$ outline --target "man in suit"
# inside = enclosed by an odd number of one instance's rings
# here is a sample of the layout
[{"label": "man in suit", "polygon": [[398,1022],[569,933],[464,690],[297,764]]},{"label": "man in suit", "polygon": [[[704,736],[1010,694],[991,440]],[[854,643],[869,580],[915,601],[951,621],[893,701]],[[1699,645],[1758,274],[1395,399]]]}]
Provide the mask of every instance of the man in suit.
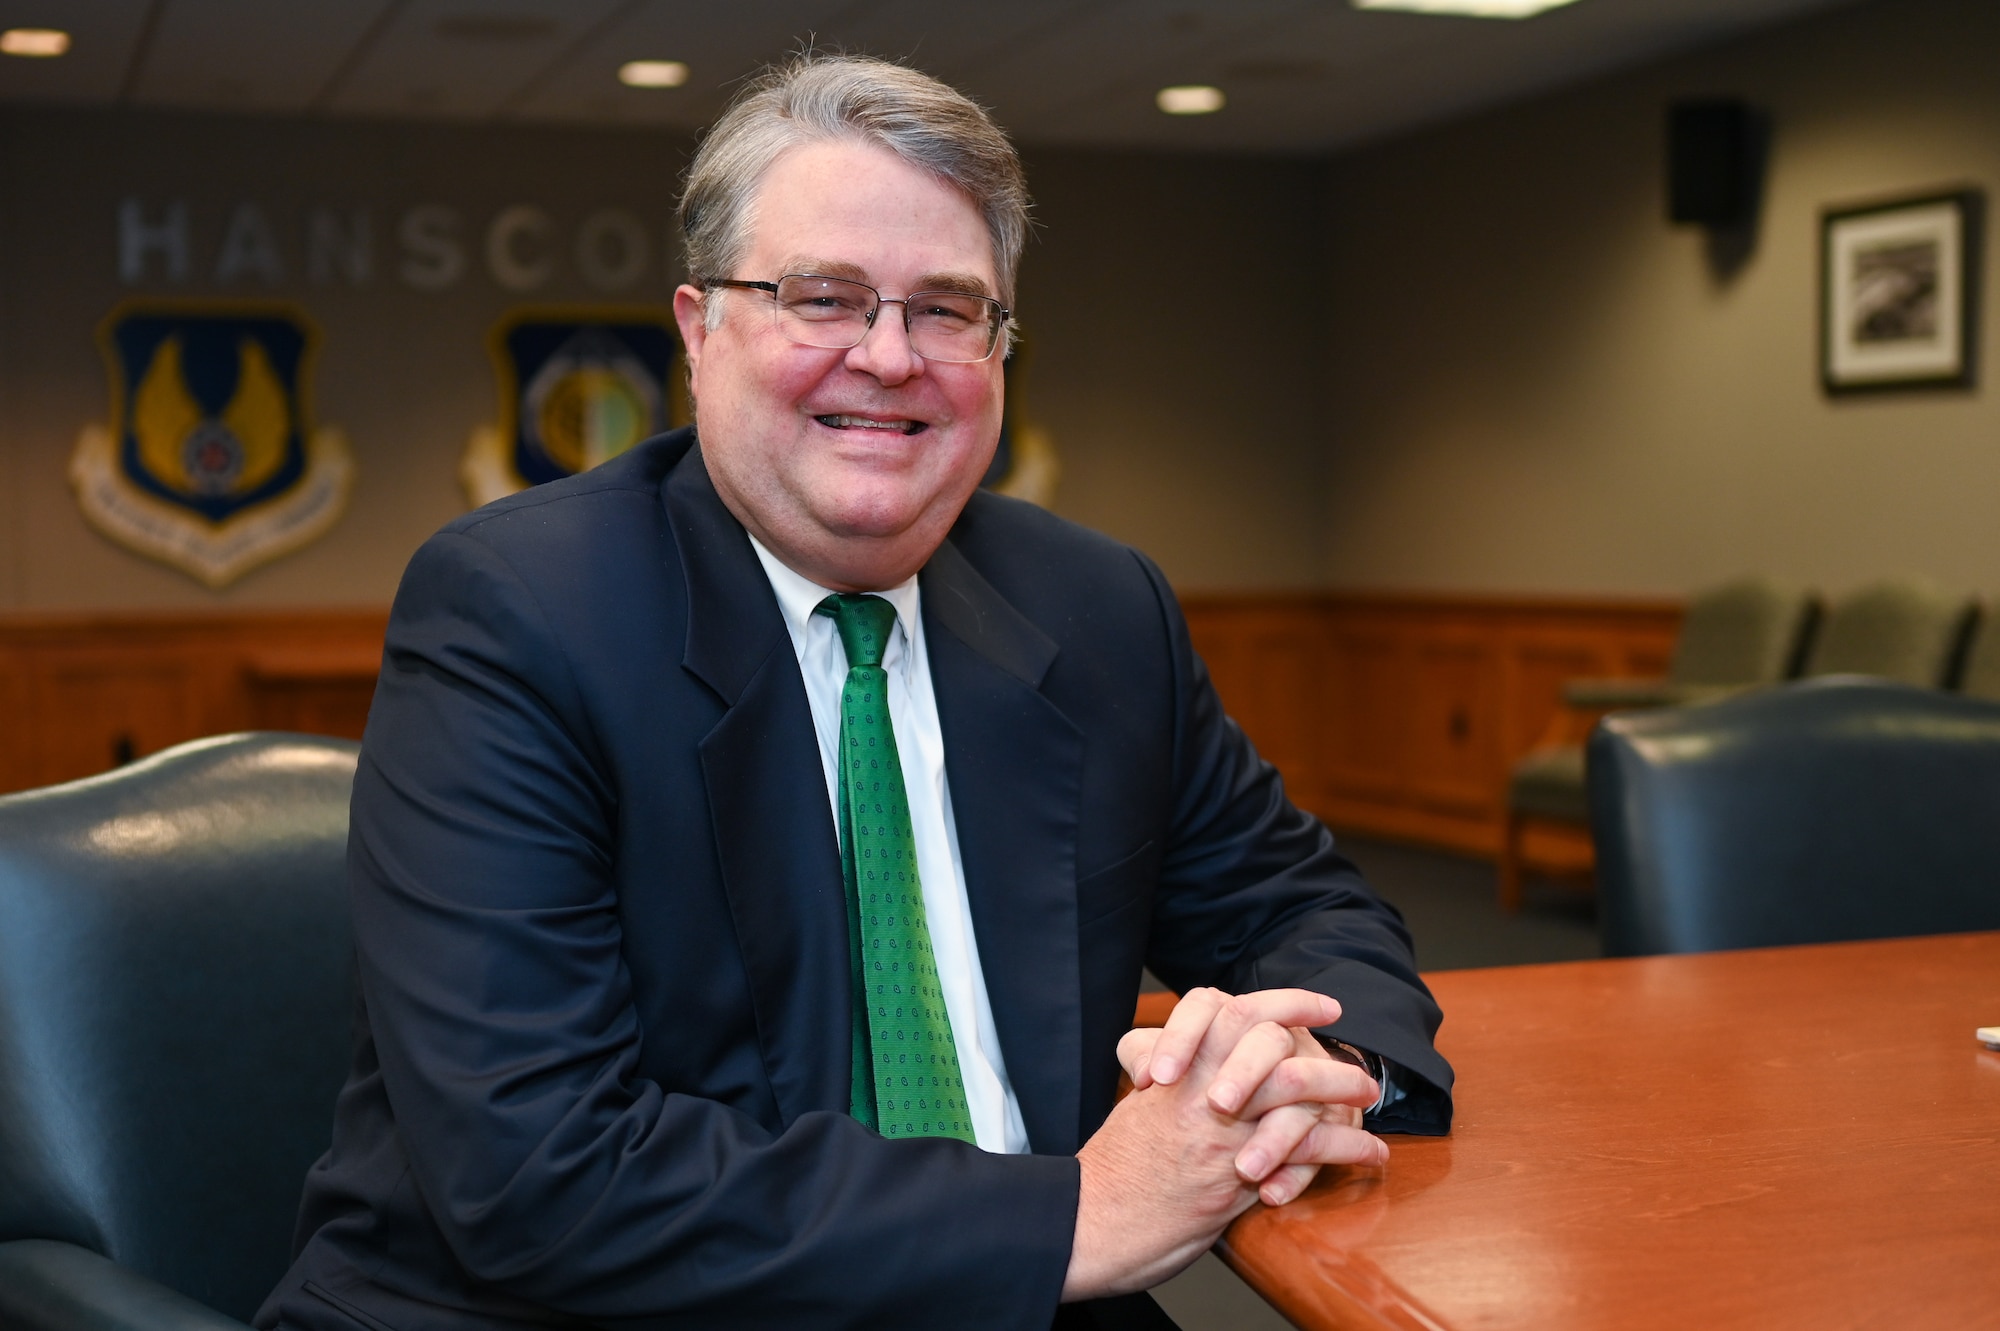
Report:
[{"label": "man in suit", "polygon": [[[1021,503],[973,492],[994,450],[1025,195],[1012,147],[976,106],[922,74],[864,58],[804,57],[748,87],[703,143],[682,201],[692,281],[675,295],[698,421],[582,476],[533,490],[454,521],[416,554],[398,594],[354,795],[350,859],[361,995],[356,1057],[328,1153],[308,1177],[297,1262],[257,1318],[264,1328],[461,1328],[536,1325],[1036,1327],[1159,1325],[1141,1291],[1192,1261],[1246,1206],[1289,1202],[1322,1164],[1380,1164],[1379,1130],[1443,1131],[1451,1073],[1429,1044],[1440,1016],[1415,973],[1405,932],[1223,715],[1162,576],[1139,554]],[[1127,1033],[1142,963],[1187,994],[1166,1030]],[[1120,1061],[1140,1090],[1114,1100]]]}]

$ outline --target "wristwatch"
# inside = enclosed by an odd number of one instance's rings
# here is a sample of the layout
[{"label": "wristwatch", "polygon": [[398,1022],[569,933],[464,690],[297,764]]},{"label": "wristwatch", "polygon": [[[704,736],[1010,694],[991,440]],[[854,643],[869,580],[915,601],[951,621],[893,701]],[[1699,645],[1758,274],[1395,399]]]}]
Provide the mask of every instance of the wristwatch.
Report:
[{"label": "wristwatch", "polygon": [[1333,1058],[1360,1068],[1374,1080],[1378,1088],[1378,1099],[1368,1112],[1374,1112],[1382,1108],[1389,1095],[1389,1086],[1384,1077],[1382,1061],[1380,1056],[1337,1039],[1315,1033],[1315,1038]]},{"label": "wristwatch", "polygon": [[1315,1036],[1324,1049],[1336,1059],[1361,1068],[1380,1085],[1382,1078],[1381,1060],[1378,1055],[1358,1048],[1343,1041],[1326,1036]]}]

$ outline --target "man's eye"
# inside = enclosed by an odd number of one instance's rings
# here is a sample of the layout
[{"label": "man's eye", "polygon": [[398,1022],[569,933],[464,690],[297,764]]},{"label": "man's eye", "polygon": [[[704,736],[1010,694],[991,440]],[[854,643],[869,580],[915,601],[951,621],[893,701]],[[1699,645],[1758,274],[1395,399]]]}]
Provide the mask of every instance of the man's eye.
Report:
[{"label": "man's eye", "polygon": [[865,307],[855,299],[835,294],[819,294],[791,300],[787,306],[788,310],[803,317],[818,319],[857,317],[865,315]]},{"label": "man's eye", "polygon": [[941,328],[962,328],[983,321],[983,311],[966,303],[937,300],[928,300],[912,311],[913,317]]}]

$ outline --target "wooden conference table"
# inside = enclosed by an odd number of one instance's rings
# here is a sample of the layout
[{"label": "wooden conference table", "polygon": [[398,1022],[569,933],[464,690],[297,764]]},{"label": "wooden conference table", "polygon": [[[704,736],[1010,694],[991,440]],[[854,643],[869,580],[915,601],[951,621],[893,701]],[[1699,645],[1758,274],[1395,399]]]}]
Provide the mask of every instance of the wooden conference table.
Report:
[{"label": "wooden conference table", "polygon": [[1901,940],[1441,973],[1428,977],[1447,1015],[1438,1043],[1459,1074],[1454,1134],[1443,1139],[1395,1137],[1384,1169],[1328,1172],[1291,1207],[1246,1213],[1219,1245],[1225,1261],[1301,1328],[1466,1329],[2000,1327],[2000,1056],[1974,1041],[1974,1028],[2000,1023],[2000,932]]}]

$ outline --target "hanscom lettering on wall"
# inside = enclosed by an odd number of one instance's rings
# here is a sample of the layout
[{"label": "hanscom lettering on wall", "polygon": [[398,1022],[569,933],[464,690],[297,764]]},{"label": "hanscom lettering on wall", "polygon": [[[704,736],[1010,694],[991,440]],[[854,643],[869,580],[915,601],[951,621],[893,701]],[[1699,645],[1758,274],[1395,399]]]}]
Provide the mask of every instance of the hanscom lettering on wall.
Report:
[{"label": "hanscom lettering on wall", "polygon": [[622,207],[597,208],[568,229],[546,209],[531,203],[508,204],[482,219],[447,203],[421,202],[385,216],[363,206],[317,205],[290,219],[257,201],[238,201],[214,225],[199,231],[187,199],[150,200],[128,195],[117,204],[116,264],[119,281],[128,286],[161,284],[275,288],[291,284],[368,288],[380,282],[422,293],[446,292],[478,274],[508,293],[533,293],[571,273],[593,289],[609,293],[635,290],[651,278],[668,276],[657,260],[653,232],[639,214]]}]

